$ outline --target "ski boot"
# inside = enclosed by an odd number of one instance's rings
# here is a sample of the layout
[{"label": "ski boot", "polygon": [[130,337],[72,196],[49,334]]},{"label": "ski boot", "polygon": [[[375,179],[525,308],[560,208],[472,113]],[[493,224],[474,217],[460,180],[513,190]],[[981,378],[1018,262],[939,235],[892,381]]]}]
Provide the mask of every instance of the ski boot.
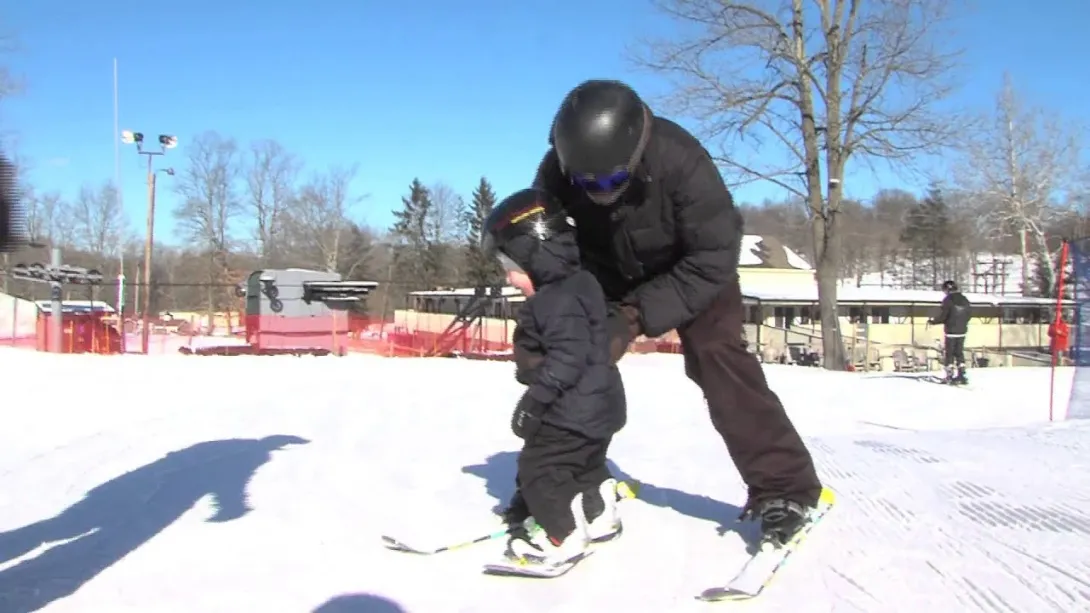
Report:
[{"label": "ski boot", "polygon": [[777,549],[789,543],[807,523],[816,507],[808,507],[795,501],[782,498],[774,498],[747,505],[739,519],[744,520],[760,520],[761,548],[771,547]]},{"label": "ski boot", "polygon": [[953,380],[954,384],[961,385],[966,385],[969,383],[967,379],[966,370],[965,364],[959,364],[957,368],[957,374]]},{"label": "ski boot", "polygon": [[945,366],[945,376],[942,381],[943,384],[950,385],[956,385],[956,375],[955,366],[952,364]]},{"label": "ski boot", "polygon": [[523,566],[557,568],[576,563],[588,554],[589,544],[587,537],[587,524],[582,512],[583,506],[583,494],[577,494],[571,505],[575,526],[573,532],[562,540],[547,535],[544,529],[535,523],[525,529],[513,531],[508,540],[504,555],[505,560]]},{"label": "ski boot", "polygon": [[587,539],[592,544],[598,544],[611,541],[619,537],[623,531],[623,527],[619,514],[618,502],[621,500],[616,479],[610,478],[600,484],[597,489],[586,493],[583,498],[583,509],[587,522]]}]

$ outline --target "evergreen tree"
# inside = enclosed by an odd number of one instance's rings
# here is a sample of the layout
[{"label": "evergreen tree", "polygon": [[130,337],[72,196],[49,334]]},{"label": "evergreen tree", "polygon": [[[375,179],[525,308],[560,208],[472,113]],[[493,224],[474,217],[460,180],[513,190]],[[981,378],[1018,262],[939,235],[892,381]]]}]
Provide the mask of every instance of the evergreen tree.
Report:
[{"label": "evergreen tree", "polygon": [[[1053,285],[1053,278],[1041,256],[1034,259],[1032,266],[1035,295],[1040,297],[1057,298],[1058,287]],[[1063,277],[1065,299],[1073,299],[1073,289],[1075,280],[1072,273],[1073,268],[1068,261],[1069,270],[1060,271],[1060,253],[1053,256],[1053,264],[1057,280],[1062,273]]]},{"label": "evergreen tree", "polygon": [[936,289],[945,279],[956,276],[949,265],[949,258],[955,252],[952,248],[953,230],[948,208],[940,188],[933,185],[928,191],[927,196],[912,207],[906,216],[900,239],[907,249],[912,270],[911,287],[929,286]]},{"label": "evergreen tree", "polygon": [[402,208],[394,211],[395,222],[390,231],[391,236],[394,240],[393,253],[395,278],[407,280],[409,290],[432,289],[437,285],[440,264],[437,260],[437,253],[429,238],[428,225],[432,206],[430,192],[418,178],[412,181],[408,197],[402,197]]},{"label": "evergreen tree", "polygon": [[463,283],[475,287],[488,286],[501,283],[503,279],[503,272],[496,258],[488,256],[482,251],[483,228],[486,220],[496,204],[496,194],[487,178],[482,177],[472,196],[470,206],[464,211],[466,232],[464,240],[466,262]]}]

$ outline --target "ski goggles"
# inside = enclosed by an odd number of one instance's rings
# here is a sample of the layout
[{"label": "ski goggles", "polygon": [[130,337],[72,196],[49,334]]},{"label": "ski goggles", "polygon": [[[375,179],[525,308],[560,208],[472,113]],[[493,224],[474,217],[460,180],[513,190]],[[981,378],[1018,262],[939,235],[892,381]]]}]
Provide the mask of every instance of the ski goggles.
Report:
[{"label": "ski goggles", "polygon": [[602,193],[613,192],[622,188],[632,178],[632,172],[627,169],[621,169],[605,176],[583,175],[584,176],[572,175],[570,178],[572,183],[590,193]]}]

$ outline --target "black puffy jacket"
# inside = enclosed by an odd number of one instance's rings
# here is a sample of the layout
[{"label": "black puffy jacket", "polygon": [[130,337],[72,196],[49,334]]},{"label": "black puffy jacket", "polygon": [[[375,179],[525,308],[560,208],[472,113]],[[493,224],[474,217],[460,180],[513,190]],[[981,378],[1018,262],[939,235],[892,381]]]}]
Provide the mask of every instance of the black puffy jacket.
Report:
[{"label": "black puffy jacket", "polygon": [[578,432],[590,438],[606,438],[618,432],[627,423],[625,394],[618,367],[610,364],[609,341],[606,327],[607,305],[602,288],[593,275],[580,267],[578,247],[571,235],[561,235],[539,243],[524,236],[505,248],[511,257],[522,265],[535,284],[535,294],[526,300],[516,317],[517,323],[513,338],[518,380],[528,386],[527,394],[547,408],[541,417],[543,422]]},{"label": "black puffy jacket", "polygon": [[971,302],[960,292],[953,292],[946,295],[942,301],[939,314],[931,320],[931,324],[943,324],[945,336],[966,336],[971,315]]},{"label": "black puffy jacket", "polygon": [[711,305],[727,283],[736,277],[743,229],[742,219],[710,155],[694,136],[673,122],[655,116],[648,144],[630,187],[615,205],[605,206],[594,203],[562,173],[555,150],[549,149],[539,167],[534,184],[557,196],[576,223],[582,263],[600,281],[609,300],[635,306],[640,313],[641,328],[648,337],[656,337],[686,323]]}]

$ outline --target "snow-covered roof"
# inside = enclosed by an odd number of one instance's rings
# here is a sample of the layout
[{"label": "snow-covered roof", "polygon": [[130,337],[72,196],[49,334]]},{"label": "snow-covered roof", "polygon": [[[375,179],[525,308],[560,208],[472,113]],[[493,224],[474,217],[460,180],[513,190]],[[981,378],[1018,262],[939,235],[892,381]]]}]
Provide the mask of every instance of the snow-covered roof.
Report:
[{"label": "snow-covered roof", "polygon": [[[936,290],[914,290],[883,287],[867,287],[839,286],[837,292],[838,303],[905,304],[915,303],[928,304],[938,304],[943,300],[944,294]],[[817,288],[816,284],[748,287],[742,287],[743,295],[748,298],[765,302],[796,303],[816,303],[818,299]],[[1055,305],[1055,299],[1046,298],[970,293],[963,294],[974,304],[1000,306],[1046,306]]]},{"label": "snow-covered roof", "polygon": [[785,269],[812,270],[811,265],[796,252],[788,248],[779,240],[774,237],[755,235],[744,235],[739,265],[743,267],[753,267]]},{"label": "snow-covered roof", "polygon": [[[79,300],[64,300],[62,303],[62,313],[69,313],[100,312],[109,313],[115,313],[114,307],[103,301]],[[50,300],[40,300],[35,302],[41,312],[46,313],[50,313],[52,304]]]}]

